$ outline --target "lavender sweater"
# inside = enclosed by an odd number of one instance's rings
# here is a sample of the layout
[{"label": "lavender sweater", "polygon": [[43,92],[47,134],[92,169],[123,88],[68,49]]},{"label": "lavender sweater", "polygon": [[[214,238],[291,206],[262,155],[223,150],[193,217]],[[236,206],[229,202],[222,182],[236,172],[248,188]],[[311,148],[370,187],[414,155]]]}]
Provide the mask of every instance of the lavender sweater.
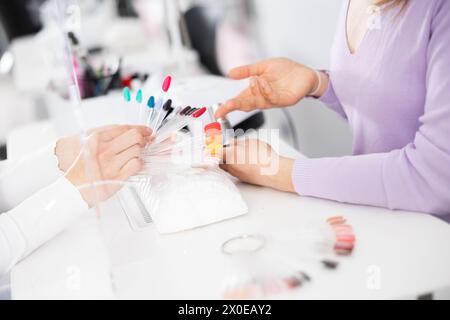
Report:
[{"label": "lavender sweater", "polygon": [[348,121],[354,135],[353,147],[354,155],[345,157],[313,159],[299,159],[295,162],[292,175],[297,192],[301,195],[330,199],[342,202],[432,213],[450,222],[450,0],[411,0],[406,10],[400,16],[397,9],[381,11],[380,28],[370,29],[355,54],[351,54],[347,45],[345,27],[348,6],[343,7],[332,52],[330,72],[330,85],[321,100]]}]

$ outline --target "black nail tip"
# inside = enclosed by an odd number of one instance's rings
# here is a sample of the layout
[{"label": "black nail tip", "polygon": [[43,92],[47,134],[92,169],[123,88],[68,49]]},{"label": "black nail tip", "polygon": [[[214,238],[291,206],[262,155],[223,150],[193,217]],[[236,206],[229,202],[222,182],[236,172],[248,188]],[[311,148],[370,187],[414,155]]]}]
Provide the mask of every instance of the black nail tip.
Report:
[{"label": "black nail tip", "polygon": [[191,107],[188,106],[184,108],[180,113],[180,115],[184,115],[189,111],[191,110]]},{"label": "black nail tip", "polygon": [[339,262],[331,260],[323,260],[321,261],[322,265],[328,269],[336,269],[338,267],[339,263]]},{"label": "black nail tip", "polygon": [[168,100],[167,100],[163,106],[163,110],[165,111],[169,111],[172,105],[172,100],[170,99]]},{"label": "black nail tip", "polygon": [[301,278],[302,279],[309,282],[311,281],[311,277],[306,273],[302,271],[299,271],[298,274]]}]

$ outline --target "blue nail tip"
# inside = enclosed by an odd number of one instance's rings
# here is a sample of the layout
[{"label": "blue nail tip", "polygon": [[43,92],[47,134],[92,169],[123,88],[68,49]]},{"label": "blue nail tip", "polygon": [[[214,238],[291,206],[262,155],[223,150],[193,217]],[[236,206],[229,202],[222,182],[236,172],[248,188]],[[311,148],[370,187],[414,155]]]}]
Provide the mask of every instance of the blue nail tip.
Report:
[{"label": "blue nail tip", "polygon": [[136,100],[138,103],[142,103],[143,98],[143,94],[141,89],[139,89],[136,96]]},{"label": "blue nail tip", "polygon": [[154,108],[155,106],[155,99],[152,95],[148,100],[147,105],[149,108]]},{"label": "blue nail tip", "polygon": [[131,100],[131,93],[129,88],[127,87],[126,86],[123,90],[123,95],[124,99],[126,102],[130,102]]}]

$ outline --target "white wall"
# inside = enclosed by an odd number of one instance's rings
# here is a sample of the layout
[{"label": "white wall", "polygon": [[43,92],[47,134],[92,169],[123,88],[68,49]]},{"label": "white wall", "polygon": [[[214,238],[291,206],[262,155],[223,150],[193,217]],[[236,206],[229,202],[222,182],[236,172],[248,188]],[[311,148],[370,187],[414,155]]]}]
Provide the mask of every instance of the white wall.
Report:
[{"label": "white wall", "polygon": [[[335,33],[338,13],[344,0],[254,0],[255,7],[258,19],[258,31],[264,55],[270,57],[284,56],[319,69],[326,69],[329,64],[329,53]],[[322,106],[318,101],[304,100],[296,107],[289,109],[290,116],[295,120],[297,132],[299,139],[300,151],[311,157],[332,156],[347,154],[351,152],[351,135],[347,124],[331,111]],[[285,121],[281,116],[281,111],[268,111],[269,125],[274,127],[279,126],[286,127]]]}]

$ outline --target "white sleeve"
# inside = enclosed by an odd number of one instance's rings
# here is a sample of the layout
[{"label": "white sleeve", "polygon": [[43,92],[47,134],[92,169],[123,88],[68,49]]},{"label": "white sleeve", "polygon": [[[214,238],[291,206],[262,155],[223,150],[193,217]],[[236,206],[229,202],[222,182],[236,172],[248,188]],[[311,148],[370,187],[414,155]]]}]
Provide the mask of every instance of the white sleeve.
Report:
[{"label": "white sleeve", "polygon": [[55,143],[44,148],[18,159],[8,160],[0,163],[0,211],[6,211],[16,206],[30,196],[44,187],[49,185],[57,180],[63,174],[58,168],[58,160],[54,153]]},{"label": "white sleeve", "polygon": [[54,183],[35,194],[13,209],[3,214],[0,214],[0,276],[7,273],[14,265],[37,248],[65,229],[71,222],[77,218],[89,208],[78,191],[66,178],[61,177]]}]

